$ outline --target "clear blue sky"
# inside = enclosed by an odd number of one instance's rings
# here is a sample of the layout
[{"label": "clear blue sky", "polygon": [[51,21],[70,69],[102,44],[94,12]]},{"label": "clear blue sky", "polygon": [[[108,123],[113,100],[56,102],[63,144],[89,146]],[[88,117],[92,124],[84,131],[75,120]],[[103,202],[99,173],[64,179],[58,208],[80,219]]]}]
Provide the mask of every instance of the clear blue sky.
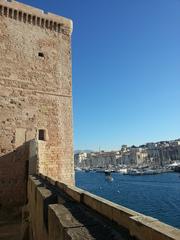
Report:
[{"label": "clear blue sky", "polygon": [[74,25],[73,40],[72,44],[73,48],[73,89],[74,145],[75,149],[91,149],[95,150],[99,148],[107,150],[115,149],[119,149],[122,144],[142,144],[147,142],[180,138],[180,0],[45,0],[20,0],[23,2],[66,17],[73,19]]}]

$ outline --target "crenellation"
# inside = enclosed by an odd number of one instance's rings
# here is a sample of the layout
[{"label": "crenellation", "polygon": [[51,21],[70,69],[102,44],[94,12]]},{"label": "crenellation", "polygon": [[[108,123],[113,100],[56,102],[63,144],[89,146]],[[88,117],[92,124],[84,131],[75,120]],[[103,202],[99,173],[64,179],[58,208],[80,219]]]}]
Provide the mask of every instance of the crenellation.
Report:
[{"label": "crenellation", "polygon": [[15,1],[10,1],[0,0],[0,15],[16,20],[21,21],[23,20],[24,23],[26,23],[38,26],[54,32],[66,34],[71,35],[72,31],[72,21],[68,19],[63,18],[50,13],[47,13],[42,10],[24,5]]}]

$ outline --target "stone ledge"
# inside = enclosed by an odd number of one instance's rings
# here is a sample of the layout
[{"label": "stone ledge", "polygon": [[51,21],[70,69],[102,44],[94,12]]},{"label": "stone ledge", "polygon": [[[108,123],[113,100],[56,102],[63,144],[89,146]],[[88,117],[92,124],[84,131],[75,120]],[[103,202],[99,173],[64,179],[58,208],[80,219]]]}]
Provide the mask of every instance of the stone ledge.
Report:
[{"label": "stone ledge", "polygon": [[[76,187],[69,186],[64,183],[60,182],[55,182],[44,176],[43,175],[43,179],[52,183],[53,188],[55,187],[69,196],[73,201],[65,201],[63,202],[58,200],[59,204],[57,206],[53,205],[53,211],[60,208],[62,209],[63,207],[61,203],[65,203],[66,209],[67,210],[63,210],[67,212],[71,209],[71,213],[72,211],[78,212],[78,204],[86,205],[88,208],[93,210],[104,217],[109,221],[116,224],[119,229],[124,228],[122,229],[127,229],[131,236],[137,239],[142,240],[180,240],[180,230],[161,222],[157,219],[150,217],[144,215],[120,205],[116,204]],[[78,239],[77,236],[82,236],[82,232],[87,231],[84,229],[74,231],[70,230],[66,233],[66,231],[62,234],[67,234],[68,238],[66,239]],[[78,227],[84,228],[79,223]],[[94,239],[90,238],[87,234],[87,239]],[[35,179],[31,178],[34,183]],[[85,237],[81,239],[86,239]],[[61,216],[64,214],[60,214]]]},{"label": "stone ledge", "polygon": [[76,204],[73,208],[73,204],[70,208],[59,204],[49,205],[49,235],[51,238],[51,240],[59,239],[74,240],[93,240],[91,239],[101,240],[105,238],[107,240],[121,240],[119,239],[125,240],[127,237],[122,237],[120,233],[113,229],[109,226],[105,224],[105,222],[98,221],[92,217],[94,216],[87,212],[82,209]]},{"label": "stone ledge", "polygon": [[83,198],[85,191],[84,191],[81,189],[73,186],[69,186],[67,187],[66,187],[65,191],[67,195],[68,195],[76,201],[79,202],[83,202]]},{"label": "stone ledge", "polygon": [[146,215],[142,215],[138,216],[134,216],[130,218],[133,220],[131,225],[130,228],[130,232],[132,236],[134,236],[140,240],[149,239],[168,240],[175,240],[173,239],[179,240],[180,238],[180,230],[177,229],[171,226],[161,222],[157,219],[145,216]]}]

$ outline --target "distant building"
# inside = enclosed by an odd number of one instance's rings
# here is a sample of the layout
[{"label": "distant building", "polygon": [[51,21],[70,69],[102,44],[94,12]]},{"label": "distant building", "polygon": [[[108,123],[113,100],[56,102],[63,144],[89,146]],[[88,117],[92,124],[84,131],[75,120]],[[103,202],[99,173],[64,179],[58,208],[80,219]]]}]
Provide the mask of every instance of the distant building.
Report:
[{"label": "distant building", "polygon": [[88,153],[88,154],[84,153],[80,153],[75,155],[75,166],[83,168],[112,168],[116,169],[118,166],[123,165],[141,167],[146,166],[155,167],[159,167],[167,165],[173,162],[173,161],[180,160],[180,140],[167,141],[163,141],[155,143],[151,142],[144,145],[138,147],[134,146],[129,147],[126,145],[122,145],[121,150],[117,151],[104,152],[106,151]]}]

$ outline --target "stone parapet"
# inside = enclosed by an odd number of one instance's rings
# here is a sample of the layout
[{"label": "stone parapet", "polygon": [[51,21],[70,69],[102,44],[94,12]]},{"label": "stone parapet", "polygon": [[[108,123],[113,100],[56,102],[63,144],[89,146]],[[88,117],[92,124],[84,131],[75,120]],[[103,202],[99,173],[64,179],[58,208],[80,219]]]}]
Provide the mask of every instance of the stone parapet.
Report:
[{"label": "stone parapet", "polygon": [[63,17],[61,17],[51,13],[45,12],[42,10],[32,7],[23,4],[13,0],[0,0],[0,15],[11,18],[15,20],[34,25],[53,31],[66,34],[71,34],[73,29],[73,24],[71,20]]},{"label": "stone parapet", "polygon": [[29,179],[28,189],[29,191],[29,200],[28,204],[29,212],[29,227],[31,235],[30,239],[37,240],[54,240],[58,239],[67,240],[93,240],[97,239],[116,240],[126,240],[128,235],[127,231],[120,231],[112,226],[111,222],[101,217],[89,208],[78,202],[77,196],[74,195],[76,200],[69,196],[61,189],[57,187],[57,182],[53,185],[49,183],[47,179],[43,180],[30,176]]},{"label": "stone parapet", "polygon": [[[180,240],[180,230],[163,223],[158,220],[144,215],[132,210],[99,197],[76,187],[69,186],[64,183],[52,180],[42,175],[37,180],[33,177],[29,177],[29,188],[32,194],[29,195],[29,203],[31,207],[34,202],[35,194],[33,189],[36,189],[37,194],[36,201],[36,207],[33,205],[30,209],[30,213],[34,216],[31,212],[35,209],[39,209],[38,215],[34,220],[38,226],[45,226],[40,228],[48,232],[49,239],[53,240],[58,239],[69,239],[67,240],[75,239],[79,240],[84,239],[132,239],[134,238],[140,240]],[[51,201],[48,202],[48,215],[47,214],[47,210],[43,212],[42,209],[47,209],[44,205],[47,204],[46,198],[50,197]],[[52,198],[52,196],[57,195],[57,198]],[[37,186],[41,183],[42,187]]]}]

